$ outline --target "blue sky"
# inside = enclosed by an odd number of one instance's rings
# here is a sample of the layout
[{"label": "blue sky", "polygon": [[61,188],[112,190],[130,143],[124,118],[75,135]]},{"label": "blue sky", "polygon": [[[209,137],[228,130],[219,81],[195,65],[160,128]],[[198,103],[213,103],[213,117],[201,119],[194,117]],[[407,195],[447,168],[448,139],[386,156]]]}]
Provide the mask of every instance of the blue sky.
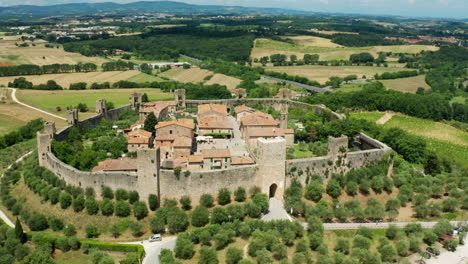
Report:
[{"label": "blue sky", "polygon": [[[380,14],[427,17],[440,17],[463,18],[468,18],[468,0],[254,0],[184,0],[184,2],[195,4],[239,5],[243,6],[274,7],[294,9],[311,11],[341,13]],[[20,4],[32,4],[41,5],[76,2],[97,2],[110,1],[123,3],[134,2],[130,0],[0,0],[0,6],[6,6]]]}]

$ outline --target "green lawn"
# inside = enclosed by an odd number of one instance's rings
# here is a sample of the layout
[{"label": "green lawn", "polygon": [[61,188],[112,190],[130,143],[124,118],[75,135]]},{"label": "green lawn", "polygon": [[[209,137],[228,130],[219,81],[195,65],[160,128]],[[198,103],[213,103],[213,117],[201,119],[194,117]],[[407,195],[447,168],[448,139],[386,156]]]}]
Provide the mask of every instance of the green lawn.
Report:
[{"label": "green lawn", "polygon": [[379,112],[357,112],[353,113],[350,113],[351,117],[362,119],[364,119],[375,122],[376,121],[385,115],[385,113]]},{"label": "green lawn", "polygon": [[[85,103],[89,108],[90,114],[94,113],[96,100],[105,99],[109,102],[113,102],[115,107],[121,106],[129,104],[129,95],[134,92],[147,93],[150,100],[154,101],[159,100],[166,100],[174,98],[172,94],[161,92],[159,89],[145,88],[139,89],[116,89],[94,90],[72,91],[68,90],[56,91],[18,90],[17,97],[22,101],[41,108],[56,114],[64,116],[66,115],[66,108],[69,106],[75,106],[79,103]],[[57,106],[61,107],[62,111],[58,112],[56,109]]]},{"label": "green lawn", "polygon": [[361,91],[363,89],[364,85],[363,84],[349,83],[351,84],[347,84],[341,85],[341,87],[336,90],[339,92],[354,92]]},{"label": "green lawn", "polygon": [[6,115],[2,113],[0,113],[0,135],[2,135],[12,131],[25,124],[25,122],[21,120],[15,118],[9,115]]},{"label": "green lawn", "polygon": [[289,158],[296,159],[305,158],[314,157],[316,156],[314,153],[307,148],[307,144],[305,148],[300,146],[299,144],[295,144],[293,147],[292,157]]}]

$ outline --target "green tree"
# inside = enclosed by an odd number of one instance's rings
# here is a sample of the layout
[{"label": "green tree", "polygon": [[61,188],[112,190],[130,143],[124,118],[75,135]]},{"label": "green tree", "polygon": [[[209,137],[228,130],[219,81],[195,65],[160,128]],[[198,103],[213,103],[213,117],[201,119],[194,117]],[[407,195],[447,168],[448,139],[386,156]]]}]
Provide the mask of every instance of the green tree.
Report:
[{"label": "green tree", "polygon": [[191,221],[192,225],[196,227],[200,227],[204,226],[209,223],[209,212],[207,208],[203,206],[197,206],[193,211],[191,215]]},{"label": "green tree", "polygon": [[214,199],[212,195],[210,194],[203,194],[200,198],[200,205],[202,205],[208,208],[211,208],[214,204]]},{"label": "green tree", "polygon": [[155,126],[157,125],[158,121],[156,117],[152,111],[146,118],[144,124],[144,130],[149,131],[147,132],[155,133]]},{"label": "green tree", "polygon": [[388,244],[383,246],[379,249],[379,253],[381,254],[382,261],[390,262],[394,262],[395,261],[397,257],[397,253],[395,249],[391,244]]},{"label": "green tree", "polygon": [[223,188],[219,190],[217,200],[219,205],[225,205],[231,202],[231,195],[230,191],[226,188]]},{"label": "green tree", "polygon": [[361,235],[356,235],[353,240],[353,248],[359,248],[367,250],[369,249],[372,243],[372,241],[368,238]]},{"label": "green tree", "polygon": [[107,198],[103,200],[101,204],[101,213],[106,216],[111,216],[114,212],[114,206],[113,202],[109,199],[107,199]]},{"label": "green tree", "polygon": [[126,217],[130,215],[131,213],[131,209],[129,203],[125,201],[119,200],[120,201],[116,201],[115,206],[115,215],[121,217]]},{"label": "green tree", "polygon": [[88,215],[96,215],[98,213],[99,209],[99,205],[97,201],[94,198],[90,197],[85,201],[85,205]]},{"label": "green tree", "polygon": [[72,206],[74,211],[77,212],[81,212],[85,207],[85,200],[83,195],[81,194],[74,199],[73,198]]},{"label": "green tree", "polygon": [[235,201],[240,202],[244,202],[246,198],[246,192],[245,188],[241,187],[239,187],[234,191],[234,195]]},{"label": "green tree", "polygon": [[139,201],[140,198],[138,192],[136,191],[132,191],[128,192],[128,199],[130,204],[134,204],[135,202]]},{"label": "green tree", "polygon": [[410,243],[409,242],[407,239],[401,239],[396,242],[396,249],[398,253],[399,256],[404,257],[408,256],[409,252]]},{"label": "green tree", "polygon": [[194,243],[185,237],[183,236],[179,236],[176,241],[175,250],[174,248],[175,255],[177,258],[184,259],[190,259],[193,257],[194,253]]},{"label": "green tree", "polygon": [[152,211],[156,211],[154,210],[158,209],[159,205],[159,200],[158,196],[154,194],[150,194],[148,198],[148,201],[149,207]]},{"label": "green tree", "polygon": [[316,181],[313,181],[307,185],[306,188],[305,193],[305,197],[309,200],[311,200],[317,202],[321,200],[322,199],[322,195],[324,191],[324,188],[323,188],[321,183]]},{"label": "green tree", "polygon": [[433,232],[439,237],[445,234],[450,235],[451,235],[453,231],[453,227],[448,220],[444,219],[443,219],[441,220],[440,220],[435,224],[433,228]]},{"label": "green tree", "polygon": [[174,208],[169,211],[167,218],[167,220],[169,232],[173,234],[186,231],[188,227],[189,223],[188,217],[185,212],[177,208]]},{"label": "green tree", "polygon": [[127,200],[128,198],[128,192],[125,190],[120,188],[115,191],[115,198],[118,200]]},{"label": "green tree", "polygon": [[18,218],[16,219],[15,228],[15,233],[16,237],[20,242],[24,244],[27,240],[27,237],[23,230],[22,225]]},{"label": "green tree", "polygon": [[243,256],[243,250],[236,247],[229,247],[226,251],[226,264],[237,264],[242,260]]},{"label": "green tree", "polygon": [[59,201],[62,209],[66,209],[71,205],[72,201],[72,197],[69,193],[65,192],[61,192],[59,196]]},{"label": "green tree", "polygon": [[229,218],[227,213],[225,209],[221,207],[216,207],[212,210],[211,219],[211,223],[214,224],[221,224],[229,221]]},{"label": "green tree", "polygon": [[111,201],[114,197],[114,194],[111,188],[107,186],[103,185],[101,187],[101,195],[103,199],[106,198],[111,199]]},{"label": "green tree", "polygon": [[185,195],[181,197],[179,201],[181,205],[184,210],[190,210],[191,208],[191,198],[187,195]]},{"label": "green tree", "polygon": [[216,250],[213,248],[207,246],[203,246],[200,248],[199,255],[199,259],[198,263],[201,264],[215,264],[219,263],[219,262]]},{"label": "green tree", "polygon": [[138,201],[133,204],[133,208],[134,216],[139,220],[143,219],[144,218],[148,215],[148,209],[146,203],[141,201]]},{"label": "green tree", "polygon": [[342,189],[340,185],[337,181],[332,179],[328,183],[326,189],[327,194],[334,198],[338,198],[341,194]]},{"label": "green tree", "polygon": [[95,238],[99,237],[100,233],[97,227],[93,225],[88,225],[88,227],[87,225],[85,229],[87,237],[88,238]]},{"label": "green tree", "polygon": [[33,213],[29,218],[27,221],[27,223],[31,231],[42,231],[48,228],[48,222],[46,218],[43,214],[39,213]]}]

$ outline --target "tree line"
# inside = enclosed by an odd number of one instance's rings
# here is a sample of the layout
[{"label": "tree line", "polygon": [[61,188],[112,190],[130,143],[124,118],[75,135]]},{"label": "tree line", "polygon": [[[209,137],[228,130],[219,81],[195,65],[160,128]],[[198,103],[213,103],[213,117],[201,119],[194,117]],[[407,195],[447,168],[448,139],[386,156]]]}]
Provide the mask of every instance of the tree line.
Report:
[{"label": "tree line", "polygon": [[44,121],[41,119],[37,119],[29,121],[26,125],[24,125],[19,128],[0,137],[0,149],[4,149],[5,148],[27,140],[35,137],[37,132],[43,129],[44,124],[43,126]]},{"label": "tree line", "polygon": [[377,80],[396,79],[400,78],[404,78],[416,76],[420,73],[416,70],[412,70],[414,71],[407,71],[389,72],[385,72],[381,74],[375,74],[374,78]]},{"label": "tree line", "polygon": [[0,77],[7,76],[31,75],[52,74],[62,73],[81,72],[89,72],[97,70],[97,65],[92,63],[79,63],[74,65],[68,64],[63,64],[41,65],[43,66],[27,64],[15,66],[0,67]]}]

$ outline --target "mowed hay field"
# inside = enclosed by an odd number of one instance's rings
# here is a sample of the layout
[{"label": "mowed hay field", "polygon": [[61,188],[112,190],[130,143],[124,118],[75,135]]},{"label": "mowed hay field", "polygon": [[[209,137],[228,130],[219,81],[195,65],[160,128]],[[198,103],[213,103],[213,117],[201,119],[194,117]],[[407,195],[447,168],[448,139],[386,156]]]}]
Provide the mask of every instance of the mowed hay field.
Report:
[{"label": "mowed hay field", "polygon": [[[215,73],[205,69],[196,68],[186,69],[182,69],[172,69],[168,71],[162,73],[158,76],[169,78],[176,81],[180,82],[189,83],[187,82],[194,83],[204,82],[208,85],[217,84],[224,85],[230,90],[235,89],[241,82],[241,80],[234,77],[229,76],[222,74],[215,74]],[[209,80],[205,82],[205,78],[209,76],[213,76]]]},{"label": "mowed hay field", "polygon": [[34,42],[36,46],[32,46],[32,42],[26,42],[31,46],[27,47],[17,47],[14,42],[23,43],[19,41],[9,40],[0,40],[0,60],[5,63],[10,62],[15,65],[26,64],[45,65],[58,63],[61,64],[76,64],[81,62],[84,63],[94,63],[100,66],[102,63],[107,62],[106,60],[98,57],[87,57],[77,53],[65,52],[62,47],[56,48],[46,48],[44,41],[37,40]]},{"label": "mowed hay field", "polygon": [[142,74],[138,71],[130,70],[128,71],[118,71],[98,72],[76,73],[50,74],[38,75],[18,76],[4,77],[0,77],[0,85],[8,86],[8,82],[12,82],[15,78],[24,77],[35,85],[40,84],[45,84],[49,80],[54,80],[60,85],[67,89],[71,83],[84,82],[90,84],[95,82],[99,83],[108,82],[112,83],[123,80],[127,80]]},{"label": "mowed hay field", "polygon": [[367,78],[372,77],[377,73],[390,72],[398,71],[402,69],[398,68],[392,68],[365,66],[330,66],[308,65],[303,66],[290,66],[278,67],[270,66],[265,69],[271,71],[280,72],[284,72],[290,75],[296,75],[305,77],[311,80],[315,80],[323,84],[332,76],[344,77],[350,75],[356,74],[360,79],[364,74]]},{"label": "mowed hay field", "polygon": [[210,71],[203,69],[196,68],[186,69],[180,69],[175,68],[177,69],[172,69],[163,73],[160,74],[160,76],[166,77],[179,82],[189,83],[187,82],[194,83],[203,82],[204,78],[210,75],[213,75],[214,73]]},{"label": "mowed hay field", "polygon": [[[147,93],[151,101],[174,99],[172,94],[163,92],[159,89],[145,88],[140,88],[138,89],[114,89],[92,90],[85,90],[73,91],[69,90],[53,91],[25,90],[18,90],[17,95],[18,99],[23,102],[62,116],[66,116],[66,108],[69,106],[75,106],[79,103],[85,103],[88,107],[90,112],[79,114],[83,117],[92,116],[95,112],[95,102],[100,99],[105,99],[109,102],[114,103],[114,106],[117,107],[129,104],[129,95],[134,92]],[[57,111],[58,106],[63,110]]]},{"label": "mowed hay field", "polygon": [[10,97],[11,91],[12,90],[8,90],[7,94],[8,98],[0,103],[0,135],[10,132],[14,130],[32,120],[39,118],[49,121],[55,122],[58,129],[60,129],[66,126],[66,121],[62,120],[40,112],[36,111],[18,104],[12,101]]},{"label": "mowed hay field", "polygon": [[[303,36],[299,36],[295,39],[302,39],[302,44],[300,41],[294,44],[262,38],[255,40],[253,49],[251,55],[252,58],[260,58],[264,56],[268,56],[279,53],[289,55],[297,55],[299,59],[303,58],[304,54],[320,54],[320,60],[348,60],[351,54],[364,52],[368,52],[376,57],[379,51],[380,52],[411,53],[418,53],[423,50],[438,50],[439,47],[427,45],[406,45],[384,46],[358,47],[351,47],[331,46],[336,44],[332,43],[328,39],[315,37],[314,40],[317,45],[311,45],[310,38],[306,38]],[[305,45],[304,46],[304,42],[309,44]]]},{"label": "mowed hay field", "polygon": [[222,74],[215,74],[210,80],[205,83],[205,84],[210,85],[214,84],[225,85],[229,90],[233,90],[242,82],[241,80],[234,77],[229,76]]},{"label": "mowed hay field", "polygon": [[406,78],[403,78],[391,80],[380,80],[386,87],[393,90],[397,90],[403,92],[408,92],[415,93],[419,87],[426,88],[424,89],[428,89],[431,87],[426,83],[425,79],[425,75],[422,75],[418,76]]},{"label": "mowed hay field", "polygon": [[295,44],[301,45],[303,46],[324,47],[329,47],[334,48],[338,47],[342,47],[344,46],[334,43],[329,39],[319,37],[309,36],[294,36],[292,37],[284,37],[285,39],[289,39],[293,40]]}]

